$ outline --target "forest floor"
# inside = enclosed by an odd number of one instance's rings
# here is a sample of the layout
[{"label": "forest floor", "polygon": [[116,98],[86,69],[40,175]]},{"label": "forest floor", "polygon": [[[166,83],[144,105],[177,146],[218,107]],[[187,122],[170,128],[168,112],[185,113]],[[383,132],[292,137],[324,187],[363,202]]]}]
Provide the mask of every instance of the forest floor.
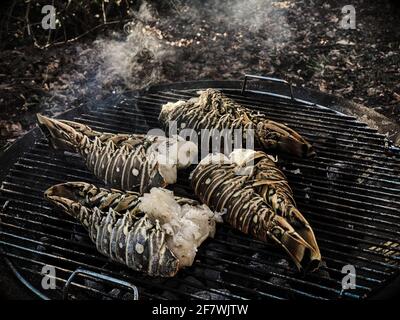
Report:
[{"label": "forest floor", "polygon": [[143,6],[134,19],[122,30],[110,29],[65,45],[39,49],[30,44],[8,47],[0,52],[0,148],[5,147],[34,126],[34,114],[40,111],[54,115],[89,99],[101,99],[102,95],[113,90],[135,89],[154,83],[204,79],[242,79],[244,73],[274,76],[289,80],[297,85],[337,95],[372,108],[400,123],[400,12],[389,2],[360,0],[354,5],[356,12],[356,29],[343,29],[340,24],[343,17],[342,8],[346,3],[332,0],[272,1],[251,0],[247,1],[207,1],[201,5],[194,1],[176,1],[177,7],[164,13],[155,11],[149,6]]}]

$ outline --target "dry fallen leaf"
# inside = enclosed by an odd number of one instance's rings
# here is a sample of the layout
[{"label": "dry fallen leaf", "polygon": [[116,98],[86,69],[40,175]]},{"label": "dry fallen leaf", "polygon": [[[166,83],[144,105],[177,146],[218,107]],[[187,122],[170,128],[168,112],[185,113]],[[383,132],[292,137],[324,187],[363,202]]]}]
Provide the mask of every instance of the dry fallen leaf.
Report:
[{"label": "dry fallen leaf", "polygon": [[17,122],[12,122],[4,120],[0,120],[0,135],[4,137],[17,137],[21,135],[24,131],[22,127],[21,123]]},{"label": "dry fallen leaf", "polygon": [[340,40],[335,43],[341,45],[345,45],[354,46],[355,44],[356,43],[347,40]]}]

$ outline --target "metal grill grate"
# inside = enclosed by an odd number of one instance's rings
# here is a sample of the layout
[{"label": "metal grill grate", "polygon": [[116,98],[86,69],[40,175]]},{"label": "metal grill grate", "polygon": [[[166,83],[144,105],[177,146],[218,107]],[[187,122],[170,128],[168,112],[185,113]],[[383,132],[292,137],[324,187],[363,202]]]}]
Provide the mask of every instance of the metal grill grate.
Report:
[{"label": "metal grill grate", "polygon": [[[193,266],[179,272],[176,277],[169,279],[154,279],[111,262],[96,251],[83,228],[71,218],[56,210],[43,199],[43,191],[51,185],[62,182],[81,180],[103,185],[91,175],[78,157],[53,152],[39,131],[35,130],[13,147],[2,160],[13,165],[0,173],[4,175],[0,195],[0,247],[20,277],[43,297],[62,298],[65,284],[73,272],[79,268],[106,274],[134,285],[139,289],[139,299],[213,298],[269,298],[276,299],[299,298],[334,299],[341,297],[355,299],[367,297],[384,287],[399,275],[399,248],[397,244],[400,233],[400,161],[385,155],[386,146],[384,137],[354,118],[318,106],[289,99],[252,92],[241,95],[239,88],[224,84],[223,92],[243,105],[267,113],[269,118],[285,123],[310,140],[316,147],[319,156],[312,160],[287,159],[280,161],[293,189],[298,206],[313,226],[326,264],[318,273],[305,276],[297,273],[293,265],[281,251],[221,225],[215,238],[208,240],[201,246]],[[156,87],[139,95],[132,93],[111,96],[103,102],[79,108],[62,117],[85,123],[97,130],[112,132],[144,132],[159,125],[157,118],[162,104],[192,97],[201,86],[208,87],[200,82],[195,85]],[[114,287],[92,280],[84,274],[71,282],[76,297],[93,295],[102,298],[113,297]],[[41,272],[44,265],[55,266],[57,290],[41,290]],[[342,291],[342,266],[352,264],[356,269],[356,289]],[[177,194],[194,197],[187,182],[189,171],[183,173],[174,189]],[[223,84],[216,82],[212,87],[219,88]]]}]

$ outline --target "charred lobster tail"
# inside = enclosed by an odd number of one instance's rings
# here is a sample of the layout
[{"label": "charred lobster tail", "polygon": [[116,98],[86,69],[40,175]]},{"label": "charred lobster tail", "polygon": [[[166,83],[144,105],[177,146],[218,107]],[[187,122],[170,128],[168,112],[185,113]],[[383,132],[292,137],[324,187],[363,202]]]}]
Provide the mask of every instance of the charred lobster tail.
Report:
[{"label": "charred lobster tail", "polygon": [[45,193],[44,197],[78,220],[88,230],[89,236],[95,244],[98,251],[116,261],[122,263],[135,270],[145,272],[152,276],[174,276],[179,268],[179,261],[169,249],[166,244],[165,236],[160,227],[159,223],[153,223],[139,211],[124,215],[124,210],[118,210],[118,202],[126,200],[127,207],[136,208],[140,194],[133,193],[126,197],[121,193],[116,192],[112,193],[89,184],[77,182],[71,182],[50,187]]},{"label": "charred lobster tail", "polygon": [[192,185],[197,196],[213,210],[227,212],[224,216],[225,220],[236,229],[253,236],[263,241],[272,241],[282,247],[289,255],[300,270],[313,270],[318,267],[321,260],[320,252],[313,232],[308,223],[295,206],[291,190],[284,175],[276,166],[271,157],[262,152],[257,152],[250,150],[236,150],[227,158],[221,154],[208,156],[197,166],[192,175]]},{"label": "charred lobster tail", "polygon": [[265,150],[274,150],[302,158],[312,158],[316,156],[313,146],[295,131],[288,127],[280,123],[268,120],[264,120],[257,123],[256,136],[259,143]]},{"label": "charred lobster tail", "polygon": [[49,141],[51,146],[55,149],[63,150],[64,151],[77,152],[77,148],[85,135],[95,136],[99,133],[93,131],[87,126],[70,121],[62,120],[51,119],[40,114],[37,114],[38,123],[40,128],[45,135]]},{"label": "charred lobster tail", "polygon": [[292,259],[298,268],[299,270],[312,271],[318,268],[320,264],[321,258],[320,252],[315,240],[313,233],[312,234],[312,238],[307,238],[308,232],[312,229],[307,225],[296,225],[296,223],[290,223],[283,217],[276,215],[271,220],[270,225],[265,226],[269,238],[284,249]]},{"label": "charred lobster tail", "polygon": [[100,188],[84,182],[68,182],[51,187],[45,193],[45,198],[82,223],[100,253],[137,271],[142,271],[152,276],[173,277],[179,269],[192,264],[198,247],[208,236],[213,236],[215,231],[215,223],[220,220],[219,216],[211,212],[208,207],[199,205],[196,201],[183,198],[173,197],[172,192],[162,189],[153,188],[150,193],[142,196],[134,192],[125,192]]},{"label": "charred lobster tail", "polygon": [[56,149],[79,153],[86,163],[87,168],[99,178],[105,181],[108,185],[125,190],[137,190],[142,193],[147,191],[154,187],[163,187],[176,182],[178,169],[187,168],[197,157],[197,146],[193,143],[178,137],[169,139],[162,136],[147,136],[140,134],[114,134],[97,132],[85,125],[71,121],[50,119],[41,115],[37,115],[40,128],[44,132],[52,146]]},{"label": "charred lobster tail", "polygon": [[229,98],[219,91],[214,89],[208,89],[200,92],[200,95],[196,98],[192,98],[186,101],[179,101],[175,103],[168,103],[163,106],[158,119],[168,128],[170,121],[176,121],[178,130],[185,128],[191,128],[198,132],[202,129],[217,129],[220,131],[226,129],[230,130],[239,128],[243,130],[243,145],[245,145],[247,134],[254,131],[254,139],[256,146],[268,151],[275,151],[290,154],[299,157],[311,157],[316,156],[311,144],[294,130],[282,124],[269,120],[265,115],[252,111]]}]

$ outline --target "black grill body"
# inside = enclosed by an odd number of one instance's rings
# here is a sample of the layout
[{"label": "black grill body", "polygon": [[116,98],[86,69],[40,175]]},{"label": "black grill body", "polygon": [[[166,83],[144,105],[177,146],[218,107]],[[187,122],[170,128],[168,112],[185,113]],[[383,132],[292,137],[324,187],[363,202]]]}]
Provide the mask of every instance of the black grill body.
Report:
[{"label": "black grill body", "polygon": [[[400,200],[400,160],[386,154],[388,146],[385,137],[354,118],[317,104],[291,98],[284,84],[264,84],[249,82],[245,92],[241,93],[241,81],[210,82],[204,81],[150,87],[143,91],[112,94],[102,101],[75,108],[59,117],[88,124],[97,131],[146,133],[149,129],[161,127],[156,119],[162,104],[196,96],[196,90],[210,87],[220,89],[229,96],[245,106],[266,113],[270,119],[284,123],[296,130],[314,144],[318,155],[314,160],[280,158],[279,162],[293,189],[298,206],[313,227],[326,265],[316,274],[300,275],[283,252],[272,246],[253,239],[224,225],[219,226],[215,238],[207,240],[200,248],[193,266],[180,271],[176,277],[168,279],[151,278],[114,263],[98,253],[80,224],[45,201],[42,193],[51,185],[67,181],[84,181],[104,185],[86,170],[79,157],[55,152],[49,148],[47,141],[38,129],[33,130],[13,145],[1,158],[0,181],[0,251],[9,273],[13,273],[36,295],[42,298],[60,299],[65,298],[132,298],[137,287],[139,299],[337,299],[358,299],[375,297],[388,292],[389,285],[398,281],[399,270]],[[342,290],[342,267],[353,264],[356,271],[356,288]],[[55,268],[56,289],[42,289],[42,269],[46,264]],[[178,184],[171,188],[179,195],[194,197],[187,181],[191,170],[186,170],[179,178]],[[329,102],[329,96],[323,102]]]}]

